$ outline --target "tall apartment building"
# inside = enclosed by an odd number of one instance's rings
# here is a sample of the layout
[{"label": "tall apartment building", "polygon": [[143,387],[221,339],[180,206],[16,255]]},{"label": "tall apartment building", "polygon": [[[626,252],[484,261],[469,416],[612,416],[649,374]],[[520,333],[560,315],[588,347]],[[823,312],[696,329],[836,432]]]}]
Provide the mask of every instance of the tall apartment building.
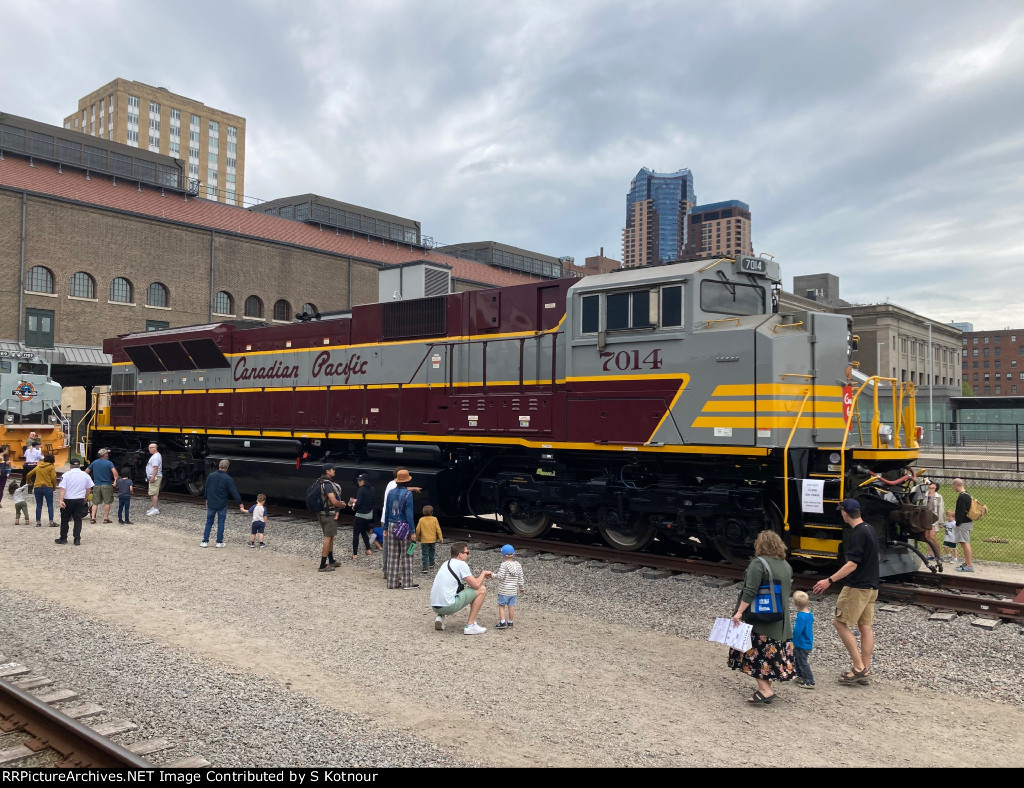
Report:
[{"label": "tall apartment building", "polygon": [[1024,394],[1024,328],[989,331],[972,331],[962,334],[962,380],[970,385],[974,395],[987,396]]},{"label": "tall apartment building", "polygon": [[692,207],[689,216],[687,241],[684,247],[683,256],[689,258],[740,255],[753,255],[751,239],[751,214],[747,204],[737,199]]},{"label": "tall apartment building", "polygon": [[188,180],[199,182],[201,197],[242,206],[244,191],[245,118],[206,106],[201,102],[172,93],[165,88],[119,78],[79,99],[77,111],[64,119],[64,128],[169,156],[187,163]]},{"label": "tall apartment building", "polygon": [[679,258],[687,237],[687,213],[695,205],[695,198],[692,173],[686,168],[670,174],[660,174],[643,167],[631,182],[626,201],[626,225],[623,231],[622,267],[627,268],[651,265],[660,265]]}]

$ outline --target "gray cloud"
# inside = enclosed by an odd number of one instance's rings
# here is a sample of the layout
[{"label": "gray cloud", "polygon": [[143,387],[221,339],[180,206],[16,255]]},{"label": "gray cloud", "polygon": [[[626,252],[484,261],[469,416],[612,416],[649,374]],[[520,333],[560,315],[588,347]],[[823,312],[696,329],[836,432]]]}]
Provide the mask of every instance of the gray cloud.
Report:
[{"label": "gray cloud", "polygon": [[786,276],[830,270],[841,277],[843,297],[860,303],[890,299],[939,321],[968,320],[983,328],[1017,324],[1021,310],[1015,280],[1024,260],[1020,213],[1024,198],[1024,101],[1024,10],[1017,1],[964,4],[871,1],[855,4],[805,0],[770,3],[586,2],[538,3],[468,2],[195,2],[173,5],[110,1],[49,3],[45,17],[30,3],[6,8],[0,43],[8,61],[26,65],[5,87],[4,110],[57,124],[73,110],[78,97],[119,75],[162,86],[247,118],[246,194],[266,199],[307,190],[421,220],[425,232],[444,242],[491,239],[580,260],[600,249],[618,258],[628,182],[642,165],[664,171],[691,168],[699,202],[738,198],[752,205],[755,250],[774,253]]}]

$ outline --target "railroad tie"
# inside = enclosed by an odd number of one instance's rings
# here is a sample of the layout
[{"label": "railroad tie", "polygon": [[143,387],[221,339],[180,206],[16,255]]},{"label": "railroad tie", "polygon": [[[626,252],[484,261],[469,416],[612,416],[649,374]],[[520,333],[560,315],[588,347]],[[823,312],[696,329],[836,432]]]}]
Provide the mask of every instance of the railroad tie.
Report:
[{"label": "railroad tie", "polygon": [[30,668],[26,667],[15,662],[10,663],[0,664],[0,678],[4,678],[26,674],[30,672]]},{"label": "railroad tie", "polygon": [[73,719],[80,719],[86,717],[95,715],[104,712],[104,708],[94,703],[87,702],[65,709],[60,710],[63,714]]},{"label": "railroad tie", "polygon": [[173,748],[173,744],[165,739],[152,739],[133,743],[126,748],[137,755],[144,756],[156,752]]},{"label": "railroad tie", "polygon": [[210,762],[200,757],[193,756],[180,760],[162,765],[160,768],[164,768],[168,769],[172,768],[176,769],[193,768],[204,768],[212,765]]},{"label": "railroad tie", "polygon": [[123,719],[115,719],[102,722],[90,727],[98,734],[105,737],[108,737],[138,729],[136,724]]},{"label": "railroad tie", "polygon": [[32,678],[26,679],[15,684],[18,689],[26,691],[48,686],[53,684],[53,680],[47,677],[34,677]]},{"label": "railroad tie", "polygon": [[57,690],[42,694],[37,694],[33,693],[39,701],[50,704],[63,701],[73,700],[81,697],[78,692],[70,690]]},{"label": "railroad tie", "polygon": [[31,756],[37,754],[24,745],[18,745],[5,750],[0,750],[0,765],[6,765]]}]

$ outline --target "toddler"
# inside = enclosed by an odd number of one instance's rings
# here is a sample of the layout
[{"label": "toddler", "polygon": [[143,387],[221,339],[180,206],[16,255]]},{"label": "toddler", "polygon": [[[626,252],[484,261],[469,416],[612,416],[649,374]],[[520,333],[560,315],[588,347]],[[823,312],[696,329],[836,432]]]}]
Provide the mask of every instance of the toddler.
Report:
[{"label": "toddler", "polygon": [[953,510],[948,510],[945,512],[946,520],[944,527],[944,531],[943,546],[946,548],[943,556],[943,561],[952,561],[956,563],[958,559],[958,552],[956,538],[956,527],[955,514]]},{"label": "toddler", "polygon": [[503,559],[501,566],[493,576],[498,585],[498,592],[499,621],[497,625],[498,630],[511,629],[513,625],[514,611],[518,595],[523,593],[525,589],[524,573],[521,564],[515,560],[514,546],[507,544],[501,548]]},{"label": "toddler", "polygon": [[813,614],[809,609],[809,598],[806,592],[800,591],[795,591],[792,596],[794,605],[798,611],[794,621],[792,641],[794,647],[795,665],[797,675],[796,684],[806,689],[813,689],[815,685],[808,658],[813,647]]},{"label": "toddler", "polygon": [[373,550],[382,550],[383,538],[383,529],[380,525],[369,530],[369,535],[370,545]]},{"label": "toddler", "polygon": [[433,515],[434,510],[432,506],[426,505],[422,509],[423,515],[417,523],[414,539],[421,546],[422,574],[428,573],[428,562],[431,569],[435,566],[435,545],[439,542],[443,543],[443,536],[437,519]]},{"label": "toddler", "polygon": [[118,522],[124,524],[131,524],[130,517],[130,512],[131,496],[133,491],[133,487],[130,476],[132,470],[128,467],[124,467],[115,484],[116,490],[118,497]]},{"label": "toddler", "polygon": [[27,499],[28,489],[28,485],[26,484],[19,486],[15,480],[9,483],[8,492],[12,495],[15,505],[15,525],[20,524],[20,517],[24,514],[26,524],[29,524],[29,516]]},{"label": "toddler", "polygon": [[259,534],[259,547],[264,549],[265,545],[264,536],[267,519],[266,500],[265,494],[261,493],[257,495],[257,502],[252,508],[251,538],[249,544],[250,548],[256,548],[256,535]]}]

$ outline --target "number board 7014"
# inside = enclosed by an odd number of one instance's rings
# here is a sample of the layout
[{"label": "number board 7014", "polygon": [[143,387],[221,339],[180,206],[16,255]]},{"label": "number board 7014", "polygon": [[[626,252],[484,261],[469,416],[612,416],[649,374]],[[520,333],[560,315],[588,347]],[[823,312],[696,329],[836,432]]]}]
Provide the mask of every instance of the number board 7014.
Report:
[{"label": "number board 7014", "polygon": [[629,350],[620,350],[616,352],[605,351],[600,353],[600,357],[603,361],[603,370],[607,372],[622,371],[631,371],[647,369],[659,370],[663,363],[660,357],[660,348],[654,348],[641,359],[641,351],[637,349]]}]

